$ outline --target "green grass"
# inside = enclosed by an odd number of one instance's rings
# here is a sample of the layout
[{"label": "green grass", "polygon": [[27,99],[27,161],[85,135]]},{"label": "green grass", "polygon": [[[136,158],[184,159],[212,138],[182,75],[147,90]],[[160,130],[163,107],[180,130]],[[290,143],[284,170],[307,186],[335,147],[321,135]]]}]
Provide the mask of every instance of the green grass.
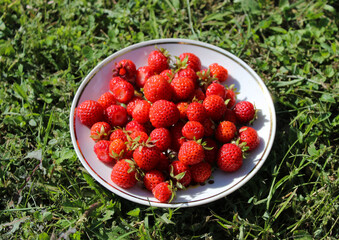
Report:
[{"label": "green grass", "polygon": [[[0,134],[0,238],[5,239],[250,239],[339,239],[339,168],[338,61],[339,46],[337,1],[269,0],[219,1],[202,0],[182,1],[177,0],[151,1],[87,1],[83,0],[65,1],[20,1],[0,0],[0,107],[1,111]],[[97,183],[82,166],[73,149],[69,133],[68,120],[71,103],[75,93],[82,80],[96,64],[119,49],[141,41],[169,37],[189,38],[213,44],[229,51],[244,60],[262,77],[270,91],[274,100],[277,113],[277,131],[274,146],[265,164],[253,179],[236,192],[215,202],[194,208],[173,209],[151,208],[130,202],[115,195]]]}]

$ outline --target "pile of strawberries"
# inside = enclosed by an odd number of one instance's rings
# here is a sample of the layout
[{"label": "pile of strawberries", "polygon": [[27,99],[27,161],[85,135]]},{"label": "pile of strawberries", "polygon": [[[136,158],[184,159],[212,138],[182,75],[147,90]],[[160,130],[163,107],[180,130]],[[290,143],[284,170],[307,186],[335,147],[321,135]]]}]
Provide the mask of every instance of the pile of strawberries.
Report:
[{"label": "pile of strawberries", "polygon": [[182,53],[179,57],[171,58],[166,50],[157,48],[148,55],[148,65],[137,68],[131,60],[125,59],[115,63],[112,76],[107,91],[96,100],[88,100],[81,103],[77,109],[77,115],[80,121],[91,129],[91,137],[95,142],[94,151],[99,160],[112,166],[111,179],[117,186],[127,189],[133,187],[138,181],[161,202],[170,202],[173,198],[176,191],[184,189],[194,184],[204,184],[211,176],[214,168],[218,168],[225,172],[233,172],[238,170],[243,164],[244,153],[255,149],[259,143],[259,138],[256,130],[249,126],[256,118],[256,110],[252,102],[246,101],[236,101],[236,90],[232,87],[225,87],[228,79],[228,70],[217,63],[212,64],[203,70],[200,58],[193,53]]}]

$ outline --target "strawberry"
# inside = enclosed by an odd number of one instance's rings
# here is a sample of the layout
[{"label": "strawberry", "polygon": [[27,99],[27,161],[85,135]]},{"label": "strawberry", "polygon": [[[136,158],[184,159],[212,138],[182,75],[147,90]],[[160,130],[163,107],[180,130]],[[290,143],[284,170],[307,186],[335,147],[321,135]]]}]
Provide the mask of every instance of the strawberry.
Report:
[{"label": "strawberry", "polygon": [[175,77],[185,77],[191,79],[195,86],[197,86],[197,83],[198,77],[196,73],[192,68],[188,67],[187,68],[181,69],[175,74]]},{"label": "strawberry", "polygon": [[172,69],[165,69],[167,70],[163,70],[160,74],[163,78],[165,78],[166,81],[171,82],[171,81],[174,77],[174,73]]},{"label": "strawberry", "polygon": [[109,146],[109,153],[112,158],[117,161],[125,157],[126,151],[126,145],[124,141],[120,139],[116,139],[112,141]]},{"label": "strawberry", "polygon": [[139,100],[144,100],[141,97],[137,96],[133,96],[131,100],[128,103],[126,107],[127,112],[129,116],[132,116],[132,113],[134,108],[136,104]]},{"label": "strawberry", "polygon": [[226,143],[219,149],[217,157],[217,164],[219,168],[223,171],[228,172],[232,172],[236,171],[242,166],[243,160],[242,151],[240,147],[235,144],[231,143]]},{"label": "strawberry", "polygon": [[197,140],[203,137],[204,135],[204,129],[203,125],[199,122],[195,121],[188,121],[184,126],[182,129],[182,135],[186,138],[190,140],[196,139]]},{"label": "strawberry", "polygon": [[155,50],[151,52],[148,56],[148,65],[153,67],[154,68],[156,73],[159,74],[164,70],[168,69],[169,67],[169,58],[168,53],[166,50],[162,49],[158,50]]},{"label": "strawberry", "polygon": [[106,122],[98,122],[94,124],[93,124],[91,128],[91,132],[90,136],[93,140],[97,142],[97,141],[102,140],[108,140],[111,133],[111,126]]},{"label": "strawberry", "polygon": [[235,125],[237,122],[236,116],[234,110],[227,108],[224,115],[224,120],[227,121],[233,122]]},{"label": "strawberry", "polygon": [[174,160],[169,166],[169,170],[168,170],[172,179],[173,179],[178,187],[178,188],[182,189],[190,184],[192,179],[191,174],[189,167],[185,165],[181,162],[177,160]]},{"label": "strawberry", "polygon": [[191,141],[184,142],[181,146],[179,150],[178,157],[179,161],[186,165],[192,165],[196,164],[200,162],[204,159],[205,155],[204,154],[204,150],[203,146],[199,143],[195,141],[191,140]]},{"label": "strawberry", "polygon": [[81,123],[89,127],[91,127],[94,123],[102,121],[104,116],[104,110],[100,104],[96,101],[92,100],[87,100],[83,102],[77,107],[77,114]]},{"label": "strawberry", "polygon": [[101,140],[96,143],[95,143],[94,147],[94,151],[99,160],[105,163],[112,163],[114,162],[113,158],[109,155],[109,146],[111,142],[107,140]]},{"label": "strawberry", "polygon": [[231,141],[234,138],[237,131],[235,124],[229,121],[221,121],[217,127],[216,131],[215,136],[218,141],[222,143],[227,143]]},{"label": "strawberry", "polygon": [[254,106],[251,102],[247,101],[240,101],[242,102],[238,102],[234,107],[234,112],[236,116],[237,121],[240,123],[251,123],[255,120],[256,116],[256,110]]},{"label": "strawberry", "polygon": [[158,170],[165,172],[167,171],[170,164],[170,159],[162,152],[161,151],[159,161],[156,167],[154,167]]},{"label": "strawberry", "polygon": [[130,134],[130,138],[133,140],[137,141],[139,143],[146,143],[146,141],[147,141],[149,137],[146,132],[136,130],[134,131]]},{"label": "strawberry", "polygon": [[204,107],[202,103],[196,102],[191,102],[187,108],[186,114],[189,121],[193,121],[202,122],[206,119],[206,112]]},{"label": "strawberry", "polygon": [[164,99],[167,100],[171,100],[172,96],[171,88],[169,82],[164,78],[160,75],[155,75],[150,77],[147,81],[144,86],[144,94],[147,100],[148,100],[153,103],[158,100]]},{"label": "strawberry", "polygon": [[164,151],[168,149],[170,147],[171,143],[171,134],[169,130],[165,128],[155,128],[150,134],[150,139],[160,151]]},{"label": "strawberry", "polygon": [[221,84],[217,82],[214,82],[212,83],[207,87],[206,92],[206,96],[213,95],[218,95],[224,99],[225,101],[226,99],[226,88]]},{"label": "strawberry", "polygon": [[132,84],[127,81],[123,80],[122,81],[118,81],[117,83],[113,85],[111,89],[110,89],[115,99],[119,102],[123,103],[127,103],[133,98],[134,94],[134,88]]},{"label": "strawberry", "polygon": [[109,85],[109,89],[111,90],[116,83],[120,81],[124,81],[124,79],[120,77],[116,76],[118,77],[114,77],[110,80]]},{"label": "strawberry", "polygon": [[125,131],[119,128],[115,128],[117,129],[114,129],[110,135],[110,141],[112,141],[116,139],[120,139],[124,141],[125,142],[127,142],[127,139],[126,132],[123,132]]},{"label": "strawberry", "polygon": [[194,92],[194,94],[192,98],[193,100],[195,99],[199,101],[203,101],[205,98],[206,97],[204,93],[201,88],[196,88]]},{"label": "strawberry", "polygon": [[175,77],[172,81],[170,85],[171,85],[173,92],[173,97],[175,101],[183,101],[187,100],[194,94],[195,88],[194,84],[192,80],[186,77]]},{"label": "strawberry", "polygon": [[236,101],[236,95],[238,94],[235,89],[233,83],[231,86],[226,88],[226,95],[225,99],[227,100],[227,107],[230,109],[235,105]]},{"label": "strawberry", "polygon": [[158,128],[161,127],[168,127],[174,124],[179,120],[180,114],[178,109],[174,103],[166,100],[159,100],[154,103],[153,104],[150,109],[149,114],[150,121],[154,127]]},{"label": "strawberry", "polygon": [[163,173],[161,171],[154,169],[155,170],[151,170],[145,173],[145,175],[143,178],[143,183],[146,189],[150,191],[152,191],[155,187],[158,184],[165,181],[165,177]]},{"label": "strawberry", "polygon": [[185,124],[184,122],[180,121],[178,121],[175,125],[170,128],[171,136],[172,141],[171,146],[170,148],[175,151],[178,151],[180,147],[183,143],[187,141],[187,139],[183,137],[182,133],[182,129]]},{"label": "strawberry", "polygon": [[222,119],[225,112],[227,108],[223,99],[223,98],[217,95],[208,95],[210,96],[206,96],[205,100],[203,101],[203,105],[206,111],[207,116],[211,118],[213,120],[218,121]]},{"label": "strawberry", "polygon": [[137,174],[133,161],[127,159],[123,159],[119,161],[113,166],[113,168],[111,174],[111,180],[117,185],[122,188],[127,189],[132,187],[137,183],[136,174]]},{"label": "strawberry", "polygon": [[137,73],[135,64],[130,60],[126,59],[124,59],[115,64],[113,71],[113,77],[120,77],[131,83],[134,83],[135,81],[136,73]]},{"label": "strawberry", "polygon": [[258,147],[259,143],[260,143],[260,139],[258,135],[256,130],[251,127],[245,126],[244,126],[239,129],[239,135],[240,143],[246,143],[246,145],[244,146],[248,147],[248,151],[251,151]]},{"label": "strawberry", "polygon": [[180,115],[180,119],[186,120],[187,118],[187,108],[189,105],[189,103],[187,102],[180,102],[176,104],[177,107],[179,111]]},{"label": "strawberry", "polygon": [[135,131],[141,131],[147,133],[147,131],[144,125],[135,120],[133,120],[127,123],[125,128],[127,132],[128,131],[132,132]]},{"label": "strawberry", "polygon": [[193,181],[196,183],[203,183],[208,179],[210,178],[212,172],[211,165],[208,163],[203,161],[203,162],[198,163],[191,166],[190,169]]},{"label": "strawberry", "polygon": [[151,106],[151,105],[148,101],[144,100],[141,100],[137,101],[132,112],[132,116],[134,119],[135,120],[140,123],[143,124],[149,121],[149,113]]},{"label": "strawberry", "polygon": [[182,54],[178,56],[181,61],[184,61],[186,57],[187,59],[187,67],[190,68],[191,68],[196,72],[200,71],[201,67],[201,62],[199,58],[195,54],[191,53],[182,53]]},{"label": "strawberry", "polygon": [[112,126],[124,126],[127,122],[127,112],[125,108],[119,105],[110,105],[105,111],[105,116],[108,122]]},{"label": "strawberry", "polygon": [[206,137],[210,137],[214,135],[216,128],[215,124],[210,118],[206,118],[202,123],[202,124],[204,128],[204,136]]},{"label": "strawberry", "polygon": [[156,199],[157,199],[162,203],[170,202],[172,198],[173,198],[175,193],[174,192],[173,187],[167,182],[163,182],[158,184],[153,188],[152,193]]},{"label": "strawberry", "polygon": [[206,93],[206,91],[209,85],[213,83],[218,81],[218,79],[212,76],[211,73],[210,69],[208,68],[209,69],[204,69],[197,72],[198,80],[199,84],[203,89]]},{"label": "strawberry", "polygon": [[220,65],[216,63],[214,63],[209,66],[211,76],[212,76],[218,79],[220,83],[221,82],[225,82],[228,77],[228,73],[227,69]]},{"label": "strawberry", "polygon": [[103,108],[104,109],[105,109],[111,105],[116,104],[116,101],[112,93],[108,91],[108,92],[103,93],[99,98],[97,101]]},{"label": "strawberry", "polygon": [[143,88],[146,82],[149,78],[155,74],[154,68],[151,66],[143,66],[137,69],[136,78],[136,86],[140,88]]},{"label": "strawberry", "polygon": [[136,163],[139,167],[141,169],[147,171],[151,170],[155,168],[159,161],[160,156],[160,152],[158,148],[154,147],[149,147],[140,145],[133,153],[133,158]]},{"label": "strawberry", "polygon": [[216,141],[211,138],[207,138],[203,140],[206,143],[204,151],[205,155],[205,159],[204,160],[209,163],[212,164],[216,161],[218,150],[218,146]]}]

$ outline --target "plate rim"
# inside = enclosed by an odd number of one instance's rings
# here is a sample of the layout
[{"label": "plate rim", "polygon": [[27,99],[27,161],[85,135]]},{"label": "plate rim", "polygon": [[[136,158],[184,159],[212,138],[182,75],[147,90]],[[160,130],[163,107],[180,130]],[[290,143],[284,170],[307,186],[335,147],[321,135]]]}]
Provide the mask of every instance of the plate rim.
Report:
[{"label": "plate rim", "polygon": [[[261,77],[247,64],[243,60],[226,50],[211,44],[195,40],[179,38],[162,38],[160,39],[154,39],[134,44],[126,47],[113,53],[97,64],[86,76],[82,81],[76,92],[72,101],[71,109],[69,119],[69,125],[72,143],[75,151],[82,164],[91,176],[102,185],[113,193],[118,195],[121,197],[140,204],[149,206],[166,208],[187,207],[191,207],[203,205],[215,201],[232,193],[240,188],[250,180],[259,171],[266,160],[272,148],[274,142],[276,130],[276,113],[272,97]],[[192,201],[172,203],[161,203],[149,199],[141,198],[123,191],[104,180],[99,174],[95,172],[85,158],[77,141],[75,125],[76,111],[82,92],[90,81],[96,74],[102,68],[108,64],[113,60],[126,53],[139,48],[155,45],[159,44],[187,44],[210,49],[228,57],[239,64],[255,79],[264,93],[268,101],[270,117],[270,132],[267,144],[256,165],[237,182],[227,189],[210,197]]]}]

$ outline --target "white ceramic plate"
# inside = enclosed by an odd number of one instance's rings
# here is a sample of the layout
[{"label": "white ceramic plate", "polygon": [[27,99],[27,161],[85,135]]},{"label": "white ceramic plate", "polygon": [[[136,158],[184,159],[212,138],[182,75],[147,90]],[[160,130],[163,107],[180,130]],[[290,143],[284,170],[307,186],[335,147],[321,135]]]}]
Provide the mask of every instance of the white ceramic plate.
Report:
[{"label": "white ceramic plate", "polygon": [[[79,159],[88,172],[102,185],[114,193],[128,200],[141,204],[159,207],[189,207],[196,206],[208,203],[224,197],[238,189],[251,179],[259,170],[268,156],[274,140],[276,128],[276,119],[274,106],[270,95],[264,83],[258,75],[247,64],[237,57],[227,51],[215,46],[202,42],[184,39],[159,39],[144,42],[133,45],[119,51],[111,55],[96,66],[85,78],[77,91],[72,104],[70,116],[70,129],[73,145]],[[138,185],[130,189],[125,190],[115,185],[110,179],[111,167],[98,160],[93,150],[94,145],[94,141],[90,139],[90,129],[80,123],[77,117],[74,117],[76,107],[82,102],[86,100],[97,100],[101,94],[109,90],[109,82],[112,76],[112,70],[115,62],[125,59],[130,59],[135,63],[137,68],[141,66],[147,65],[147,57],[150,52],[155,50],[155,46],[167,49],[172,56],[178,56],[184,52],[191,52],[197,55],[201,60],[203,68],[207,68],[211,64],[216,62],[228,69],[229,77],[225,84],[229,85],[234,84],[240,93],[237,97],[238,101],[243,100],[249,100],[259,109],[258,118],[254,123],[253,127],[257,130],[261,139],[260,146],[245,159],[242,168],[234,173],[226,173],[218,170],[213,173],[213,183],[208,183],[203,186],[199,186],[191,187],[184,191],[178,191],[176,199],[169,204],[159,203],[152,195],[152,194]]]}]

